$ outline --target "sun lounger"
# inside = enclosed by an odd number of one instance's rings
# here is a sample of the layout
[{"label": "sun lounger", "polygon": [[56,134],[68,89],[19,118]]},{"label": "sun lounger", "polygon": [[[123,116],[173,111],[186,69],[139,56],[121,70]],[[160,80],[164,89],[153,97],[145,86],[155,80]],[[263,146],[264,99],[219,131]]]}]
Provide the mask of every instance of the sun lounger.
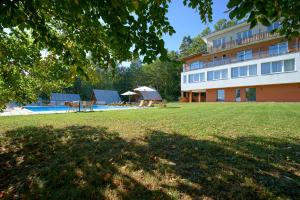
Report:
[{"label": "sun lounger", "polygon": [[94,101],[82,101],[82,107],[85,112],[88,108],[90,111],[93,111],[93,107]]},{"label": "sun lounger", "polygon": [[147,106],[148,107],[152,107],[153,106],[153,102],[154,101],[150,100]]},{"label": "sun lounger", "polygon": [[75,109],[79,108],[79,102],[64,102],[64,105],[69,107],[69,110],[67,111],[73,110],[77,110]]},{"label": "sun lounger", "polygon": [[141,100],[139,106],[140,107],[144,106],[144,100]]}]

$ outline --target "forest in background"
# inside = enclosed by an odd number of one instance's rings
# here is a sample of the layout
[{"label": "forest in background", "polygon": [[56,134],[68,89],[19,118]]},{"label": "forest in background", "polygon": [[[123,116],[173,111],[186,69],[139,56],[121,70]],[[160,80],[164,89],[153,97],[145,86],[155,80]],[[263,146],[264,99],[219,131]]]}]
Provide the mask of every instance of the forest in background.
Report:
[{"label": "forest in background", "polygon": [[120,65],[114,69],[99,69],[92,80],[85,80],[78,77],[71,87],[63,89],[63,92],[72,93],[78,93],[83,100],[89,100],[91,97],[93,89],[100,89],[115,90],[121,93],[131,90],[139,86],[148,86],[157,89],[163,99],[170,101],[176,101],[180,95],[180,74],[182,70],[182,63],[177,59],[193,54],[206,51],[206,45],[202,38],[204,36],[214,31],[218,31],[236,24],[239,22],[232,20],[220,19],[213,27],[213,31],[208,27],[206,28],[194,38],[187,35],[183,37],[181,44],[179,48],[179,52],[172,51],[168,52],[168,56],[169,60],[165,61],[162,61],[158,59],[150,64],[143,64],[140,59],[133,60],[128,68]]}]

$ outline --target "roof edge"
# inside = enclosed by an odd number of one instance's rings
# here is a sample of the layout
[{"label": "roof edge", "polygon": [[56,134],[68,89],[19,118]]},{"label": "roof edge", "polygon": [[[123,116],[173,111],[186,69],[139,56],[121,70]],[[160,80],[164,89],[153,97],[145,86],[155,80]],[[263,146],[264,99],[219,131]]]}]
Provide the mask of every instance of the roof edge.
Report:
[{"label": "roof edge", "polygon": [[250,25],[249,24],[246,20],[244,21],[243,21],[235,25],[225,28],[221,30],[215,31],[207,35],[202,37],[202,38],[206,43],[207,41],[207,39],[213,37],[217,35],[222,34],[235,29],[246,25]]},{"label": "roof edge", "polygon": [[179,61],[185,61],[191,58],[202,55],[208,53],[206,52],[201,52],[193,54],[186,56],[176,59]]}]

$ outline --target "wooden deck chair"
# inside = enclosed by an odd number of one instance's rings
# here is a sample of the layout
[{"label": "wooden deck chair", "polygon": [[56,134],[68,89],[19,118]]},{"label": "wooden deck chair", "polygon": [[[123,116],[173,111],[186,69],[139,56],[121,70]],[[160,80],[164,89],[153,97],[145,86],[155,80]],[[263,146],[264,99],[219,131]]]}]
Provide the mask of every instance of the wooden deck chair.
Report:
[{"label": "wooden deck chair", "polygon": [[153,106],[153,102],[154,101],[150,100],[147,106],[148,107],[152,107]]},{"label": "wooden deck chair", "polygon": [[139,106],[140,107],[144,106],[144,100],[141,100]]}]

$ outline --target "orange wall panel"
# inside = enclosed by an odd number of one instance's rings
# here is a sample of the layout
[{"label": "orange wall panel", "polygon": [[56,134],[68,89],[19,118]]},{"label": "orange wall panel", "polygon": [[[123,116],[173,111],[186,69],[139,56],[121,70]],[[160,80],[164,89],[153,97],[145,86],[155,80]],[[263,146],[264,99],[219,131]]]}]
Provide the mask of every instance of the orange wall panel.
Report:
[{"label": "orange wall panel", "polygon": [[257,101],[260,102],[300,102],[300,83],[295,83],[297,84],[289,84],[273,85],[261,86],[257,86],[256,89]]},{"label": "orange wall panel", "polygon": [[241,90],[241,102],[243,102],[247,101],[246,98],[246,89],[244,88],[240,88]]},{"label": "orange wall panel", "polygon": [[[256,88],[256,101],[259,102],[300,102],[300,83],[296,83],[294,84],[286,84],[274,85],[252,86],[248,88]],[[246,88],[248,87],[238,87],[236,88],[225,88],[225,102],[235,102],[235,91],[237,88],[241,89],[241,102],[246,102]],[[206,101],[209,102],[216,102],[217,96],[217,90],[219,89],[210,89],[206,90]],[[222,89],[224,88],[219,88]]]},{"label": "orange wall panel", "polygon": [[225,102],[234,102],[235,100],[235,88],[226,88],[225,91]]},{"label": "orange wall panel", "polygon": [[209,102],[215,102],[216,100],[216,89],[208,89],[210,90],[206,90],[206,101]]}]

